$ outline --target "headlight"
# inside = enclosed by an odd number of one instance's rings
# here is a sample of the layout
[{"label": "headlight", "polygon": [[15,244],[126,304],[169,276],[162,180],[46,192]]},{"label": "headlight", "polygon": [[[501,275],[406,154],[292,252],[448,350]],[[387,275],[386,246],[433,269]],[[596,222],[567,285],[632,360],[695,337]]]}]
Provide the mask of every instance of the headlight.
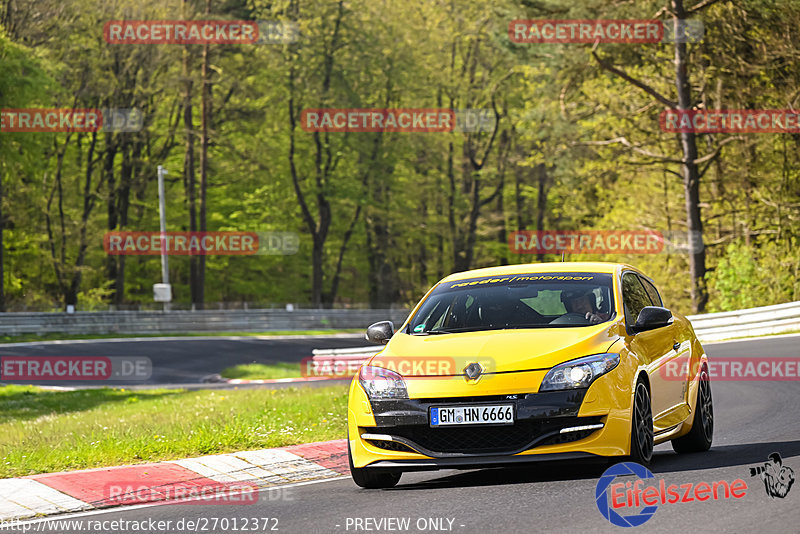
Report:
[{"label": "headlight", "polygon": [[370,399],[390,399],[394,398],[407,399],[408,395],[405,383],[401,375],[394,371],[380,367],[370,366],[362,366],[359,372],[359,382],[367,394]]},{"label": "headlight", "polygon": [[590,356],[570,361],[559,365],[551,369],[544,378],[538,391],[546,391],[581,388],[587,387],[597,378],[615,368],[619,362],[619,354],[605,353]]}]

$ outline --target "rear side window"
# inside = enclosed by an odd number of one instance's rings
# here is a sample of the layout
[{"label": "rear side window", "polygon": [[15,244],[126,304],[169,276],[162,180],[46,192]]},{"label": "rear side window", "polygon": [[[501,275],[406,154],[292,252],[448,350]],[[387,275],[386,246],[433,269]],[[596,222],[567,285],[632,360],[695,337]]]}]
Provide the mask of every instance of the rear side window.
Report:
[{"label": "rear side window", "polygon": [[659,294],[654,285],[644,278],[640,276],[640,280],[652,303],[653,306],[663,307],[662,299]]},{"label": "rear side window", "polygon": [[644,307],[652,305],[647,293],[637,277],[634,273],[624,273],[622,280],[623,303],[625,311],[626,324],[630,326],[635,324],[639,314]]}]

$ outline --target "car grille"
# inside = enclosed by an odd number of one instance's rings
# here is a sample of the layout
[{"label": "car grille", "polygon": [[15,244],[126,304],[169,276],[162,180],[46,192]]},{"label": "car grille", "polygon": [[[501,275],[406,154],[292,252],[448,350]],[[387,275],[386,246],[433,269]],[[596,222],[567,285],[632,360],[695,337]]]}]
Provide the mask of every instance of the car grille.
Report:
[{"label": "car grille", "polygon": [[553,445],[567,443],[577,441],[588,437],[597,430],[589,429],[591,430],[585,430],[569,432],[564,434],[556,434],[545,439],[541,442],[536,444],[537,446],[548,445]]},{"label": "car grille", "polygon": [[383,440],[379,440],[369,439],[368,442],[374,446],[382,449],[394,451],[405,452],[417,452],[410,447],[401,443],[392,441]]},{"label": "car grille", "polygon": [[[563,428],[599,422],[600,418],[592,417],[564,417],[564,418],[523,421],[517,421],[514,425],[435,428],[425,425],[411,425],[370,429],[372,431],[386,434],[405,439],[429,451],[437,453],[486,454],[499,453],[509,453],[526,449],[538,438],[556,432],[540,443],[533,443],[534,446],[575,441],[585,438],[595,431],[591,430],[557,434]],[[398,450],[382,444],[392,442],[384,442],[375,446],[391,450]]]}]

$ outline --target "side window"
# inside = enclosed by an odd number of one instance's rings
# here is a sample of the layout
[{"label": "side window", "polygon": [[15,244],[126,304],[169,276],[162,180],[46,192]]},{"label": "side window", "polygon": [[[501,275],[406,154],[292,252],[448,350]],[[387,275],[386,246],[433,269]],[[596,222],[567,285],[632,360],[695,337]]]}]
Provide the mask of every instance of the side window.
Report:
[{"label": "side window", "polygon": [[644,307],[651,305],[650,299],[639,281],[638,276],[631,272],[623,274],[622,285],[623,301],[626,319],[626,324],[631,325],[635,324],[639,314]]},{"label": "side window", "polygon": [[644,278],[640,277],[640,280],[646,291],[651,301],[653,306],[657,306],[662,307],[663,303],[661,298],[659,294],[654,285]]}]

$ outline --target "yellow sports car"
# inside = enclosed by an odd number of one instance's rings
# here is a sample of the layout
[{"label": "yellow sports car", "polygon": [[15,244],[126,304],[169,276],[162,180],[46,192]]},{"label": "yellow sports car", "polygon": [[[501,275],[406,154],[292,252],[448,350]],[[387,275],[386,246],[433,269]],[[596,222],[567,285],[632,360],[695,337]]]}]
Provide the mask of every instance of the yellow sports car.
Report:
[{"label": "yellow sports car", "polygon": [[654,445],[670,440],[677,453],[709,450],[713,433],[713,408],[706,355],[687,319],[666,309],[652,280],[633,267],[624,264],[567,262],[517,265],[475,270],[449,275],[430,290],[396,332],[390,321],[370,325],[366,338],[388,346],[363,364],[349,387],[348,440],[351,473],[356,484],[369,489],[395,486],[404,471],[477,468],[553,459],[620,457],[646,465],[650,462]]}]

